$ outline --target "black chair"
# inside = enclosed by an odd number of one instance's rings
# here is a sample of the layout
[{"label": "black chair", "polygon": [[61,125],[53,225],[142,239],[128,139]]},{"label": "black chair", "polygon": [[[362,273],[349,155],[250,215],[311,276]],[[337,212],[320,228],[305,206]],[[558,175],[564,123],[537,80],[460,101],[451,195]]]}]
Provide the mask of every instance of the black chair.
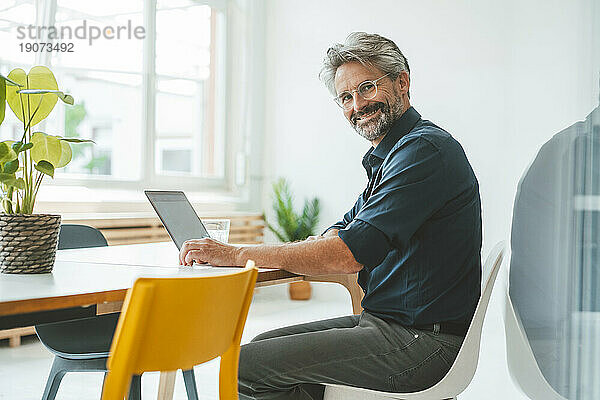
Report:
[{"label": "black chair", "polygon": [[[120,313],[112,313],[89,318],[37,325],[35,329],[40,340],[48,350],[55,355],[42,400],[54,400],[56,396],[61,380],[67,372],[92,372],[104,371],[106,376],[107,369],[106,364],[112,340]],[[82,225],[62,224],[59,236],[58,249],[70,249],[108,246],[107,242],[101,232],[92,227]],[[189,400],[198,400],[195,378],[193,370],[183,371],[187,395]],[[141,400],[141,376],[133,376],[128,398],[130,400]]]}]

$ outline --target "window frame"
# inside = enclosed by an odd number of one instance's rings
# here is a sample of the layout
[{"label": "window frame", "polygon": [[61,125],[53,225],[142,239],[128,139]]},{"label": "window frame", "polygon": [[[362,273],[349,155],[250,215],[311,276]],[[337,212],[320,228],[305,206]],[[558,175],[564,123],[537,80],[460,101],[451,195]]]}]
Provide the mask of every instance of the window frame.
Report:
[{"label": "window frame", "polygon": [[[229,61],[231,39],[229,18],[231,0],[193,0],[199,5],[207,5],[218,12],[219,26],[217,30],[218,40],[223,45],[215,52],[217,65],[214,70],[211,62],[211,72],[217,72],[208,79],[217,81],[212,85],[219,85],[221,95],[214,99],[215,108],[211,117],[214,121],[215,129],[221,129],[215,135],[216,141],[221,134],[223,154],[223,177],[186,176],[180,173],[162,174],[157,172],[155,162],[157,133],[156,128],[156,96],[158,92],[156,67],[156,22],[157,0],[143,1],[143,19],[146,32],[143,48],[141,98],[142,96],[141,125],[141,139],[142,147],[140,179],[128,179],[112,178],[102,175],[68,174],[72,176],[59,175],[52,181],[55,186],[81,186],[93,189],[120,189],[125,190],[162,189],[174,189],[198,192],[210,192],[236,196],[244,191],[234,181],[235,157],[229,149],[229,144],[236,141],[225,111],[226,107],[231,102],[228,86],[230,71]],[[48,0],[36,9],[39,25],[51,26],[55,25],[55,16],[57,9],[57,0]],[[36,53],[36,64],[52,65],[51,53]],[[58,66],[54,69],[73,69],[66,67]],[[84,71],[89,71],[84,68],[73,68]]]}]

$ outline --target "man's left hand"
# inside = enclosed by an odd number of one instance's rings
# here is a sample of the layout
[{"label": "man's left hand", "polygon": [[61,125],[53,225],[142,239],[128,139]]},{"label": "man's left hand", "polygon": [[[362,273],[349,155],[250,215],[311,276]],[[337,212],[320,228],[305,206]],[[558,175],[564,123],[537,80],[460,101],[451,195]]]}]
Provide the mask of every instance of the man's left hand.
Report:
[{"label": "man's left hand", "polygon": [[239,251],[238,247],[222,243],[210,238],[202,238],[185,241],[180,251],[179,258],[180,265],[192,266],[193,262],[203,264],[208,263],[214,266],[235,266],[239,264],[236,261]]}]

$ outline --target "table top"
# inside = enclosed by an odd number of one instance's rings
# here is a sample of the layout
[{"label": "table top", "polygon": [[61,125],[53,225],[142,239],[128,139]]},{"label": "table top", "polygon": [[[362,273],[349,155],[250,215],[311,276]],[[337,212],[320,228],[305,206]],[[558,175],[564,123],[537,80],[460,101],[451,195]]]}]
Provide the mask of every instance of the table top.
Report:
[{"label": "table top", "polygon": [[57,261],[71,261],[91,263],[96,263],[161,267],[182,268],[178,263],[178,256],[179,252],[173,241],[165,242],[128,245],[119,245],[79,249],[61,250],[57,251]]},{"label": "table top", "polygon": [[[198,265],[191,267],[178,265],[178,251],[174,244],[168,242],[152,244],[113,246],[94,248],[63,250],[57,251],[57,258],[53,271],[46,274],[0,274],[0,316],[56,309],[63,307],[72,307],[98,303],[123,300],[127,291],[138,277],[195,277],[227,274],[232,272],[232,267],[217,267]],[[296,275],[282,270],[260,268],[257,282],[266,282],[296,277]]]}]

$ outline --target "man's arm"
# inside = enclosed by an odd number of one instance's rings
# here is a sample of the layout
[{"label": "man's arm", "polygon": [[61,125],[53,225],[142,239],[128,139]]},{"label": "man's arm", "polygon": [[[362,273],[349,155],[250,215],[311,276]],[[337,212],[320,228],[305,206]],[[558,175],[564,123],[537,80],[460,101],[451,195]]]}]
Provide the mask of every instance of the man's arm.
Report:
[{"label": "man's arm", "polygon": [[316,240],[328,237],[338,236],[339,229],[330,227],[322,235],[316,236],[311,236],[306,239],[307,240]]},{"label": "man's arm", "polygon": [[357,263],[347,246],[337,235],[329,234],[316,240],[299,242],[270,246],[242,247],[238,256],[238,264],[243,265],[248,259],[252,259],[259,265],[275,266],[294,273],[309,275],[338,274],[351,274],[362,270],[362,265]]},{"label": "man's arm", "polygon": [[337,235],[337,231],[330,230],[324,235],[312,240],[276,245],[267,245],[238,247],[224,244],[208,238],[186,241],[182,247],[180,254],[180,263],[190,265],[195,261],[201,263],[209,263],[215,266],[243,266],[248,259],[253,259],[258,266],[280,268],[295,273],[307,275],[340,274],[351,274],[360,271],[363,266],[356,262],[353,255],[346,245]]}]

